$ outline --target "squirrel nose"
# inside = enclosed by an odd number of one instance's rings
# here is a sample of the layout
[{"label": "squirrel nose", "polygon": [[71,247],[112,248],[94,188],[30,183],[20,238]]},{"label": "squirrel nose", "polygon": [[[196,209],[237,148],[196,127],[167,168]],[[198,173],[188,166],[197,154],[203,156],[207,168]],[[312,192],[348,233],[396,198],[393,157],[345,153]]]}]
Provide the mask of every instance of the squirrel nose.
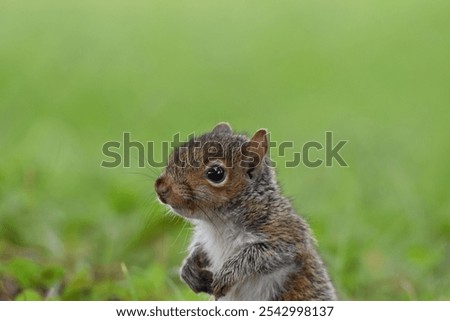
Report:
[{"label": "squirrel nose", "polygon": [[155,183],[155,189],[161,201],[166,204],[167,202],[167,200],[166,200],[170,193],[170,188],[168,184],[166,183],[162,177],[161,177],[157,179]]}]

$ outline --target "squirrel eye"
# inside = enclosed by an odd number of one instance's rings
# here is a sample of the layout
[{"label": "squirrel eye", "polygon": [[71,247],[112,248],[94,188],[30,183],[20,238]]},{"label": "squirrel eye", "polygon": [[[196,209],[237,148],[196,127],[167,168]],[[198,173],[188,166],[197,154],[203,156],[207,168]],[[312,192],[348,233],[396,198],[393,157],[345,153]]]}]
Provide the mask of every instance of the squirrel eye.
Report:
[{"label": "squirrel eye", "polygon": [[216,184],[220,183],[224,180],[225,176],[225,170],[220,166],[214,166],[208,169],[206,174],[208,179],[212,182]]}]

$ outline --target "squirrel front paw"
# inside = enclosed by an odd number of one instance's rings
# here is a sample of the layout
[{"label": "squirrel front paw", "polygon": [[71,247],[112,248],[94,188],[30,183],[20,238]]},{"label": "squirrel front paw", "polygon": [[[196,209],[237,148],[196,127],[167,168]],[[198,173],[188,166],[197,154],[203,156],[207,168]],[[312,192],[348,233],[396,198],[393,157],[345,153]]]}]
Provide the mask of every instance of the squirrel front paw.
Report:
[{"label": "squirrel front paw", "polygon": [[213,276],[212,272],[205,269],[200,268],[194,264],[185,264],[181,270],[181,278],[195,293],[204,292],[209,294],[213,294],[212,288],[212,284]]}]

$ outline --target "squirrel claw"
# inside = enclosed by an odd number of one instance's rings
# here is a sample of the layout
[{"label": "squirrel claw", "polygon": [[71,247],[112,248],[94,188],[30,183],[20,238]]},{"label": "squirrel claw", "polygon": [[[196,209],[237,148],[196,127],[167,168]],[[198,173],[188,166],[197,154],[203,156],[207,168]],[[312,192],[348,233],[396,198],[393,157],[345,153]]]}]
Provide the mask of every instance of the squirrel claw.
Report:
[{"label": "squirrel claw", "polygon": [[181,277],[195,293],[204,292],[210,294],[212,293],[212,286],[211,286],[213,275],[210,271],[186,264],[182,268],[181,273]]}]

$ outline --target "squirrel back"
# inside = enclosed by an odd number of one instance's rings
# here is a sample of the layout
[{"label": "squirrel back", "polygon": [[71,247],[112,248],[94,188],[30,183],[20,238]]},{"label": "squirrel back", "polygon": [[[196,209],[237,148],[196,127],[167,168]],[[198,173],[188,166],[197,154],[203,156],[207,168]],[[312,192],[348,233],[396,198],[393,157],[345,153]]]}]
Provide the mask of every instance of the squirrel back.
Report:
[{"label": "squirrel back", "polygon": [[186,259],[181,270],[181,278],[196,292],[206,292],[221,300],[336,300],[336,294],[325,267],[318,253],[309,227],[305,220],[296,214],[287,198],[283,196],[277,183],[275,173],[266,154],[268,146],[266,130],[262,129],[256,132],[251,139],[244,135],[234,134],[228,124],[220,123],[209,133],[202,135],[175,149],[169,159],[165,170],[154,184],[160,201],[191,222],[195,227],[189,255]]}]

